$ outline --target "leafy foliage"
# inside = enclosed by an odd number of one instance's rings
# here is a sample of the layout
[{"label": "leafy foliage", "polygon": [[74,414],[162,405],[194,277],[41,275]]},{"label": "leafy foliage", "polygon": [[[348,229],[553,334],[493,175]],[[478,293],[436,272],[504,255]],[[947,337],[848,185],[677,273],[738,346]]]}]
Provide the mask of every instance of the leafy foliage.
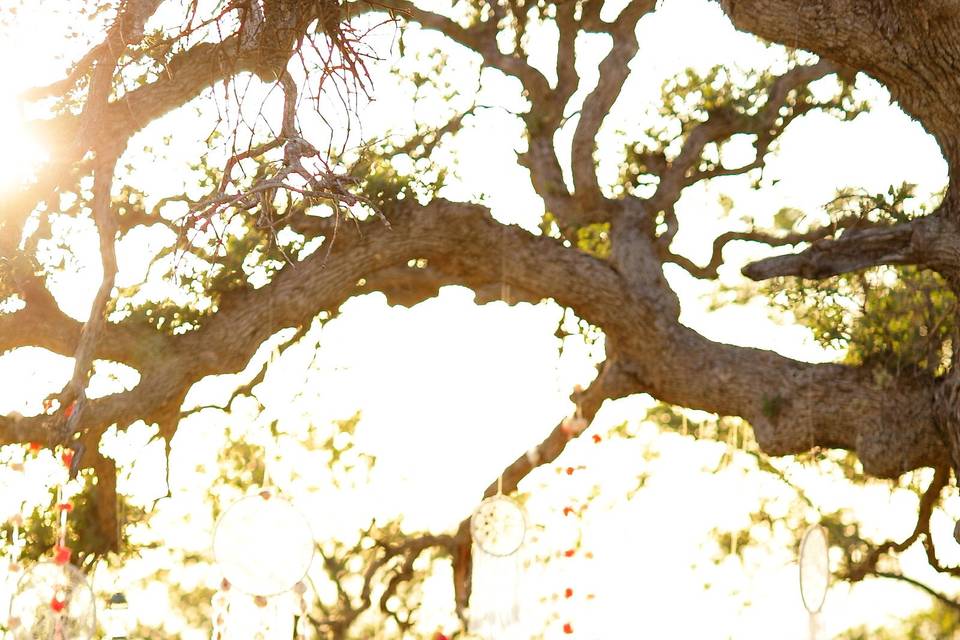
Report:
[{"label": "leafy foliage", "polygon": [[860,274],[847,275],[814,282],[795,279],[783,279],[771,283],[768,288],[773,303],[780,311],[790,313],[802,324],[810,328],[817,341],[824,346],[845,351],[845,360],[851,363],[877,366],[895,375],[942,374],[948,366],[956,329],[957,300],[938,274],[913,268],[883,268]]}]

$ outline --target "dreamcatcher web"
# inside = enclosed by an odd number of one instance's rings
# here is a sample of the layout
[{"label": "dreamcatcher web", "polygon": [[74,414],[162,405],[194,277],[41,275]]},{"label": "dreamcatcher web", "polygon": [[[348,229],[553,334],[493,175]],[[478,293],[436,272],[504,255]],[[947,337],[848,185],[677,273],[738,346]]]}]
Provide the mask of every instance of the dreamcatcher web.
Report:
[{"label": "dreamcatcher web", "polygon": [[816,640],[821,637],[822,631],[821,611],[825,601],[830,582],[829,551],[829,545],[825,528],[819,525],[813,525],[806,530],[801,541],[799,556],[799,579],[802,602],[809,613],[809,636],[811,640]]},{"label": "dreamcatcher web", "polygon": [[825,529],[819,525],[813,525],[807,529],[803,536],[800,548],[799,575],[801,595],[805,607],[812,615],[820,612],[824,604],[830,581],[829,556],[829,547]]},{"label": "dreamcatcher web", "polygon": [[526,516],[522,507],[511,498],[498,494],[482,501],[471,518],[471,532],[474,542],[484,553],[498,557],[508,556],[515,553],[523,544],[526,534]]},{"label": "dreamcatcher web", "polygon": [[525,541],[527,530],[526,512],[518,502],[499,493],[482,501],[471,518],[471,532],[473,539],[473,555],[472,587],[469,609],[469,629],[477,637],[486,640],[517,640],[528,637],[520,628],[520,581],[523,561],[519,552]]},{"label": "dreamcatcher web", "polygon": [[274,596],[290,590],[304,578],[311,564],[314,552],[314,540],[308,521],[292,504],[268,491],[262,491],[257,494],[241,499],[226,510],[218,522],[214,533],[213,550],[216,561],[229,583],[244,593],[256,596]]},{"label": "dreamcatcher web", "polygon": [[14,640],[86,640],[94,637],[96,626],[95,598],[91,587],[83,573],[71,564],[57,564],[45,562],[37,564],[26,571],[20,579],[10,603],[9,625]]}]

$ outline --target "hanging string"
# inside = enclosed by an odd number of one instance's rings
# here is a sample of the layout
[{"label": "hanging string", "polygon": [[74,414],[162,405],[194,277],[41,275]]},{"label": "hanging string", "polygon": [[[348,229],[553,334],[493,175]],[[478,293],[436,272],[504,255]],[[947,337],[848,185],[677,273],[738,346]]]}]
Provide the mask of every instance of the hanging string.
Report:
[{"label": "hanging string", "polygon": [[58,541],[55,550],[54,562],[59,565],[66,565],[70,560],[72,551],[67,545],[68,514],[73,510],[73,505],[66,496],[65,485],[69,478],[74,461],[74,452],[70,449],[64,449],[61,458],[67,473],[67,477],[63,482],[59,483],[57,488],[56,507],[58,514]]},{"label": "hanging string", "polygon": [[[20,571],[20,560],[25,543],[21,535],[21,527],[24,521],[24,512],[26,504],[26,498],[20,497],[18,511],[9,519],[12,525],[11,529],[10,546],[8,554],[8,566],[9,578],[11,586],[16,583],[16,577]],[[17,491],[23,492],[25,472],[25,459],[24,461],[11,463],[10,468],[12,472],[17,474],[17,480],[13,483]]]},{"label": "hanging string", "polygon": [[[816,400],[815,393],[815,364],[809,364],[807,380],[808,389],[807,393],[808,407],[808,421],[807,425],[809,446],[812,452],[816,450],[816,438],[815,415],[814,413]],[[809,636],[810,640],[818,640],[820,636],[820,631],[822,623],[822,614],[820,608],[816,611],[810,611],[808,616],[809,624]],[[820,514],[818,514],[818,521],[820,518]]]},{"label": "hanging string", "polygon": [[[520,551],[526,531],[526,523],[522,508],[511,499],[503,495],[504,471],[497,476],[496,496],[483,500],[471,518],[472,554],[473,561],[471,575],[472,585],[467,626],[471,633],[485,640],[516,640],[521,637],[519,600],[523,561]],[[500,299],[509,307],[511,300],[510,291],[506,276],[506,227],[502,224],[499,241],[500,255]],[[511,547],[518,525],[520,532],[514,548],[500,548]],[[528,460],[534,463],[528,451]],[[534,458],[538,455],[534,449]]]},{"label": "hanging string", "polygon": [[[506,226],[501,223],[500,244],[500,298],[508,307],[510,304],[510,291],[506,279]],[[503,473],[502,469],[497,479],[497,496],[503,495]]]},{"label": "hanging string", "polygon": [[[269,436],[264,446],[264,464],[262,486],[265,490],[271,488],[272,478],[270,473],[271,463],[274,458],[274,454],[278,447],[276,430],[271,426]],[[269,340],[275,337],[275,288],[280,272],[278,268],[271,280],[265,286],[269,287],[268,296],[268,326]],[[280,345],[278,341],[272,347],[265,367],[269,372],[280,358]]]}]

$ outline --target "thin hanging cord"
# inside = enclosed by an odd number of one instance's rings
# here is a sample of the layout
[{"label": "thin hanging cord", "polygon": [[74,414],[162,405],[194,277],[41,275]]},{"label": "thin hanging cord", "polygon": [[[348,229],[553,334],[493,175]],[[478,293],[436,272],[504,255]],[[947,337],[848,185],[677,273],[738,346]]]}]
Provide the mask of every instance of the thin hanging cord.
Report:
[{"label": "thin hanging cord", "polygon": [[509,286],[506,280],[506,235],[507,229],[505,224],[501,224],[500,245],[500,269],[501,291],[501,298],[509,307],[510,303],[510,295]]},{"label": "thin hanging cord", "polygon": [[67,517],[67,509],[62,508],[64,501],[64,493],[62,485],[58,486],[57,495],[57,508],[59,511],[59,526],[58,543],[61,548],[66,547]]},{"label": "thin hanging cord", "polygon": [[[506,305],[510,306],[510,298],[509,286],[506,281],[506,226],[501,223],[500,244],[500,280],[501,288],[500,295],[501,299]],[[503,473],[502,469],[497,479],[497,496],[503,495]]]},{"label": "thin hanging cord", "polygon": [[815,441],[814,425],[813,404],[814,400],[813,395],[813,374],[812,365],[808,365],[811,367],[807,369],[806,381],[807,415],[806,424],[808,448],[812,451]]},{"label": "thin hanging cord", "polygon": [[[271,426],[270,431],[267,441],[264,446],[264,465],[262,487],[266,489],[271,486],[272,479],[270,473],[270,468],[276,446],[276,433]],[[264,286],[270,287],[268,298],[268,330],[269,336],[268,340],[274,338],[274,324],[275,318],[274,313],[275,293],[274,288],[280,273],[278,268],[271,281]],[[268,361],[265,366],[268,372],[278,360],[280,348],[278,343],[274,344],[268,357]]]}]

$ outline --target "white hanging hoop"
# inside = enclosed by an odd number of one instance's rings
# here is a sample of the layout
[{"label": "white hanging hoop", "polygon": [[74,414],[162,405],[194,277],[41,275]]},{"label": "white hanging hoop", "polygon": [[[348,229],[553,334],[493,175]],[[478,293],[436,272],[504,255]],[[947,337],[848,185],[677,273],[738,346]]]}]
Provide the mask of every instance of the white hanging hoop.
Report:
[{"label": "white hanging hoop", "polygon": [[216,526],[213,538],[213,553],[225,579],[240,591],[253,596],[270,597],[289,591],[306,576],[314,556],[314,538],[307,518],[288,501],[265,490],[236,502],[223,513]]},{"label": "white hanging hoop", "polygon": [[70,563],[61,565],[50,562],[43,562],[33,566],[22,575],[10,603],[8,624],[13,640],[88,640],[93,638],[96,632],[96,609],[94,593],[84,574]]},{"label": "white hanging hoop", "polygon": [[822,610],[830,584],[829,547],[827,532],[823,526],[816,524],[807,528],[801,540],[799,554],[799,585],[804,606],[811,615],[816,615]]},{"label": "white hanging hoop", "polygon": [[482,501],[472,515],[470,524],[472,538],[481,551],[489,555],[500,557],[512,555],[520,549],[526,537],[527,523],[525,509],[515,500],[500,493]]}]

